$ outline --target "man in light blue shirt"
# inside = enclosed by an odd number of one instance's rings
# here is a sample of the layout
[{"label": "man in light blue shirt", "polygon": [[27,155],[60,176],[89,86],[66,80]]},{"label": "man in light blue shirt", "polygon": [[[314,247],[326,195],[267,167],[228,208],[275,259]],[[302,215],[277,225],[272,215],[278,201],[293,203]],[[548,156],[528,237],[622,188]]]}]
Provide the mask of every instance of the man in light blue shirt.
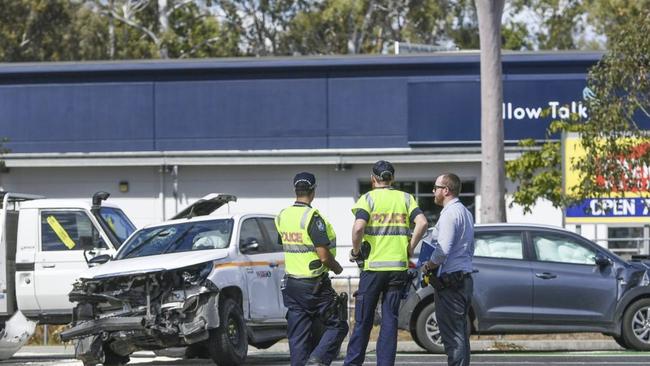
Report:
[{"label": "man in light blue shirt", "polygon": [[473,217],[458,198],[461,188],[461,183],[458,175],[447,173],[437,177],[433,190],[435,203],[444,207],[436,224],[438,245],[433,253],[429,262],[424,265],[424,271],[436,270],[444,288],[435,290],[436,315],[446,353],[448,357],[448,366],[465,366],[470,364],[470,349],[467,319],[473,291],[472,270],[472,259],[474,252],[474,242]]}]

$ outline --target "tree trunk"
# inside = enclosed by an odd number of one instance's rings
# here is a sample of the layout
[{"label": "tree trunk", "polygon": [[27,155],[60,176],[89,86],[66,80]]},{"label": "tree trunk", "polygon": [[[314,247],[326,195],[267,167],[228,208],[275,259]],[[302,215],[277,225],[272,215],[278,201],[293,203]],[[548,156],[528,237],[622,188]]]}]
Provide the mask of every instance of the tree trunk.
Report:
[{"label": "tree trunk", "polygon": [[[115,57],[115,47],[116,43],[115,36],[115,31],[114,18],[112,12],[108,14],[109,18],[108,32],[109,40],[109,49],[108,51],[109,55],[109,59],[113,60]],[[114,9],[114,0],[109,0],[109,9]]]},{"label": "tree trunk", "polygon": [[478,18],[480,42],[481,107],[481,147],[482,155],[481,178],[481,196],[480,223],[486,223],[505,222],[505,175],[504,152],[504,129],[502,115],[503,92],[501,54],[501,21],[504,5],[504,0],[475,0]]},{"label": "tree trunk", "polygon": [[159,45],[158,44],[160,57],[163,59],[169,58],[167,46],[165,43],[165,36],[169,30],[168,5],[168,0],[158,0],[158,16],[159,30],[158,34],[161,41]]}]

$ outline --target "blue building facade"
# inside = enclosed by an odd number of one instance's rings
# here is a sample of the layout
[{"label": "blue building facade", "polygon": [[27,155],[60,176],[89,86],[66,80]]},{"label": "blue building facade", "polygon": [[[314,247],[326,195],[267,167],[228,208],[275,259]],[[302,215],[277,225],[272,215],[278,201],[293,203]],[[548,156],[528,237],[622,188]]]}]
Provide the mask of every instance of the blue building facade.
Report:
[{"label": "blue building facade", "polygon": [[[167,61],[105,63],[4,65],[0,67],[0,136],[9,139],[4,145],[14,153],[182,151],[373,148],[406,148],[426,146],[476,144],[480,141],[480,97],[479,54],[458,54],[364,57]],[[563,116],[567,111],[586,114],[582,102],[587,70],[601,58],[601,53],[507,54],[503,55],[505,136],[509,144],[523,138],[545,139],[545,129],[552,117],[541,117],[541,109],[553,109],[556,116]]]}]

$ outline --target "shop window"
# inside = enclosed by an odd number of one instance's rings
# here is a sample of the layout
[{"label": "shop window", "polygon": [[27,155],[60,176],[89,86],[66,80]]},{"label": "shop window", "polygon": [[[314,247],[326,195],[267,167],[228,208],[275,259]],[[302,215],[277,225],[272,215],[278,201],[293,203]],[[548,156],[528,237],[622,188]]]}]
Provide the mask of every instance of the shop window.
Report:
[{"label": "shop window", "polygon": [[[421,208],[428,220],[430,225],[434,225],[437,221],[442,209],[443,208],[433,203],[433,187],[434,183],[431,179],[424,181],[398,181],[394,182],[393,187],[413,195],[416,199],[420,208]],[[476,188],[475,181],[471,180],[462,180],[462,186],[461,193],[459,198],[463,204],[467,207],[475,218],[475,204]],[[371,190],[371,183],[367,182],[359,182],[359,196]]]},{"label": "shop window", "polygon": [[644,244],[644,228],[641,226],[634,226],[630,227],[608,227],[608,249],[609,249],[618,254],[637,254],[641,252]]}]

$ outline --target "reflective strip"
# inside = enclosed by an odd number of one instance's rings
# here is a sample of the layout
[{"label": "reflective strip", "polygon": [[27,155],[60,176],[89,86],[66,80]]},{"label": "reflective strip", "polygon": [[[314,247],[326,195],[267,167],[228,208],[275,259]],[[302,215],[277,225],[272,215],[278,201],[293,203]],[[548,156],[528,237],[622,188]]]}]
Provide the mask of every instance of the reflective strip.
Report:
[{"label": "reflective strip", "polygon": [[284,208],[276,217],[275,219],[276,225],[279,229],[280,225],[280,220],[282,213],[283,215]]},{"label": "reflective strip", "polygon": [[371,196],[370,197],[370,193],[366,193],[365,195],[367,203],[371,212],[374,211],[374,202]]},{"label": "reflective strip", "polygon": [[375,261],[369,263],[369,268],[377,268],[396,267],[406,267],[407,263],[404,261]]},{"label": "reflective strip", "polygon": [[397,226],[368,227],[368,225],[363,232],[367,235],[380,236],[403,235],[410,235],[411,233],[410,229],[405,227]]},{"label": "reflective strip", "polygon": [[407,216],[410,212],[410,206],[411,202],[410,199],[410,195],[408,193],[404,192],[404,196],[406,204],[407,214]]},{"label": "reflective strip", "polygon": [[307,209],[303,214],[300,224],[301,229],[305,230],[306,229],[307,219],[309,215],[312,210],[311,209]]},{"label": "reflective strip", "polygon": [[283,244],[283,250],[288,253],[305,253],[314,252],[316,251],[314,246],[310,245],[302,244]]}]

